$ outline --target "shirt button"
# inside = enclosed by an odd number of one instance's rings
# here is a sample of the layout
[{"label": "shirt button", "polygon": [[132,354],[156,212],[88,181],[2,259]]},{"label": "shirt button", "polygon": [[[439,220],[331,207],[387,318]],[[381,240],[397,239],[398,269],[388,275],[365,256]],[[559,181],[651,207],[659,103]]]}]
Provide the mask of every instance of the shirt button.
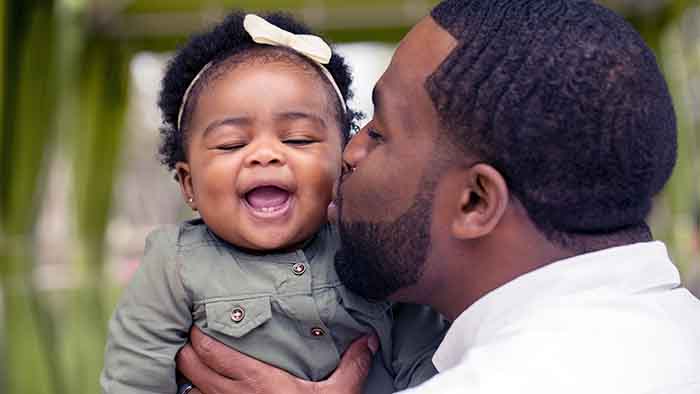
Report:
[{"label": "shirt button", "polygon": [[241,307],[237,307],[232,310],[232,311],[230,315],[232,321],[236,323],[239,323],[244,319],[245,315],[245,310]]},{"label": "shirt button", "polygon": [[325,335],[325,331],[321,328],[317,327],[315,327],[311,329],[311,335],[314,337],[321,337]]},{"label": "shirt button", "polygon": [[293,265],[292,269],[294,274],[298,276],[300,276],[304,274],[306,270],[306,265],[302,263],[297,263]]}]

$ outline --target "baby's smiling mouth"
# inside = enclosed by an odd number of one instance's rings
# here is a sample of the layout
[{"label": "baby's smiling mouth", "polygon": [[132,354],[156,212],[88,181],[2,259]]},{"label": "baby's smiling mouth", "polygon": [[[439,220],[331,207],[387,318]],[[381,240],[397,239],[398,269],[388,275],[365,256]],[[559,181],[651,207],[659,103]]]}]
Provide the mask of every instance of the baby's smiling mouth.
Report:
[{"label": "baby's smiling mouth", "polygon": [[289,209],[292,198],[292,193],[278,186],[264,185],[252,189],[244,194],[244,201],[254,215],[263,218],[275,218],[283,216]]}]

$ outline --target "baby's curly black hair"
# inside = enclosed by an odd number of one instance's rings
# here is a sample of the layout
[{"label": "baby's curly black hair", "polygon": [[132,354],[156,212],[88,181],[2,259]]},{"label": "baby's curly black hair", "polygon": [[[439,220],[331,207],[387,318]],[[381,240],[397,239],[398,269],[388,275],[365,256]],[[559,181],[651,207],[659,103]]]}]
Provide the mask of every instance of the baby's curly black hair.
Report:
[{"label": "baby's curly black hair", "polygon": [[662,189],[675,165],[677,144],[675,115],[670,94],[653,54],[636,31],[622,17],[588,0],[445,0],[432,11],[432,18],[458,41],[458,45],[427,81],[426,86],[452,142],[497,168],[505,177],[512,193],[521,202],[536,225],[548,238],[568,247],[584,251],[597,248],[587,240],[607,238],[626,229],[645,231],[645,218],[652,204],[652,197]]},{"label": "baby's curly black hair", "polygon": [[[220,23],[207,32],[192,37],[176,54],[168,64],[163,80],[158,104],[162,113],[161,140],[159,151],[161,163],[171,170],[175,168],[176,163],[186,161],[186,138],[187,124],[198,98],[206,84],[216,77],[221,68],[229,66],[228,60],[236,58],[236,63],[247,60],[249,56],[283,57],[298,62],[302,62],[321,73],[320,66],[312,60],[288,48],[256,44],[244,28],[243,22],[246,12],[237,11],[230,14]],[[324,66],[334,79],[343,96],[347,111],[342,110],[339,98],[335,98],[331,101],[337,103],[338,116],[344,144],[348,140],[351,131],[357,128],[356,122],[361,118],[361,114],[346,106],[353,94],[350,88],[352,80],[351,72],[344,58],[333,52],[330,62]],[[265,19],[280,28],[295,34],[314,34],[308,27],[282,12],[259,15]],[[180,127],[178,127],[178,117],[186,90],[200,71],[210,62],[211,65],[192,87],[185,106]],[[325,76],[320,76],[327,86],[328,94],[337,97],[335,90]]]}]

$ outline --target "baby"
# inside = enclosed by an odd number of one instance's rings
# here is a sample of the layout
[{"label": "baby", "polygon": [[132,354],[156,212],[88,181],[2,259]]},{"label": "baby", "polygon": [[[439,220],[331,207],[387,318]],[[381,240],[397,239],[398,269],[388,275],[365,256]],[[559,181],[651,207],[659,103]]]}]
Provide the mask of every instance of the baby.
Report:
[{"label": "baby", "polygon": [[351,78],[346,64],[321,38],[311,35],[307,28],[287,16],[272,13],[264,18],[235,12],[209,32],[191,39],[178,53],[167,68],[159,104],[164,116],[161,152],[163,163],[175,172],[185,200],[202,218],[154,231],[147,239],[143,263],[123,295],[111,321],[101,382],[103,393],[176,393],[175,355],[187,341],[192,324],[206,334],[242,352],[308,380],[324,380],[337,366],[341,356],[352,341],[371,332],[378,336],[380,345],[364,392],[389,393],[419,384],[436,373],[430,359],[447,326],[441,317],[424,307],[368,301],[348,291],[339,281],[333,265],[339,242],[335,229],[328,223],[326,210],[332,198],[333,186],[341,173],[341,153],[357,115],[347,107]]}]

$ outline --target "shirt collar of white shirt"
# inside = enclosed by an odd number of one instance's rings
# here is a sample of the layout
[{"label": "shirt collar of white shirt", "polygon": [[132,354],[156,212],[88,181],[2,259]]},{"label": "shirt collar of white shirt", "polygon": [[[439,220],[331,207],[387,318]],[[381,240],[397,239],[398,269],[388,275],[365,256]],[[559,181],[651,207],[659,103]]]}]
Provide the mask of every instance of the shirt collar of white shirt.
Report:
[{"label": "shirt collar of white shirt", "polygon": [[563,296],[588,292],[595,294],[611,292],[631,294],[649,289],[667,287],[672,288],[680,286],[680,275],[670,260],[665,245],[661,242],[656,241],[611,248],[566,259],[555,262],[523,275],[488,293],[460,314],[454,322],[433,357],[433,362],[439,372],[443,372],[457,365],[473,343],[487,341],[489,333],[505,326],[518,319],[519,314],[538,304],[557,299]]}]

